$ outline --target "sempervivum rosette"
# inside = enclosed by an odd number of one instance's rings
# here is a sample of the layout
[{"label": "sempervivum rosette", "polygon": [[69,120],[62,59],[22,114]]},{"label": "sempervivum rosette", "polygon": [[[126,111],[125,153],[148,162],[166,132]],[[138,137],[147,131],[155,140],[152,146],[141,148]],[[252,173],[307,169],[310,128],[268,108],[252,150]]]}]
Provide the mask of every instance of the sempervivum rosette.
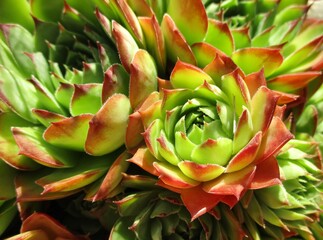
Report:
[{"label": "sempervivum rosette", "polygon": [[[181,194],[182,200],[194,219],[210,210],[220,202],[224,202],[232,207],[238,202],[247,189],[257,189],[280,183],[279,169],[275,155],[292,136],[280,118],[278,113],[281,109],[277,105],[278,96],[265,86],[261,86],[255,91],[250,90],[257,79],[255,75],[261,78],[262,72],[257,73],[246,76],[237,68],[232,71],[228,64],[219,70],[208,65],[203,70],[189,64],[178,61],[171,74],[168,89],[162,89],[160,93],[154,92],[145,100],[151,104],[145,104],[138,110],[144,126],[143,136],[146,146],[138,149],[131,161],[159,178],[159,184]],[[218,57],[215,61],[222,62],[231,60]],[[222,76],[220,82],[210,76],[218,76]]]},{"label": "sempervivum rosette", "polygon": [[[21,218],[25,219],[33,211],[45,208],[49,205],[37,202],[64,198],[81,191],[86,191],[88,200],[116,195],[120,190],[113,191],[121,180],[121,175],[114,172],[115,167],[127,168],[125,160],[128,156],[123,147],[126,126],[131,109],[128,97],[129,80],[126,72],[121,65],[113,64],[117,60],[112,57],[117,54],[111,41],[93,37],[95,31],[100,31],[100,27],[90,32],[91,20],[80,22],[75,10],[66,4],[62,10],[61,23],[46,22],[35,17],[35,35],[31,34],[24,27],[14,24],[1,24],[0,28],[1,32],[0,45],[1,52],[0,65],[0,152],[1,164],[6,163],[18,171],[7,170],[1,191],[1,199],[9,204],[2,204],[1,216],[4,228],[12,217],[9,211],[15,195]],[[105,177],[109,179],[109,195],[102,193],[101,184]],[[115,81],[115,75],[123,75],[122,82]],[[66,29],[76,25],[80,27],[73,32]],[[37,1],[33,1],[32,6],[36,8]],[[7,167],[3,167],[0,171],[6,171]],[[17,194],[13,195],[13,188]],[[46,19],[46,13],[42,17]],[[87,37],[86,33],[92,37]]]}]

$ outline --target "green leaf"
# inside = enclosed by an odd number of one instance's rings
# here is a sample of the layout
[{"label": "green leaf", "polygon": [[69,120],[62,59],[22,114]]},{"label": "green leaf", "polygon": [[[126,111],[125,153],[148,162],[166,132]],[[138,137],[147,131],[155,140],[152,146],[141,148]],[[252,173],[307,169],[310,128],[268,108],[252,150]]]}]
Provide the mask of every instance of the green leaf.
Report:
[{"label": "green leaf", "polygon": [[129,99],[125,95],[121,94],[115,94],[110,97],[103,105],[98,112],[94,116],[91,120],[86,140],[85,147],[86,152],[92,155],[96,155],[97,156],[109,153],[115,150],[124,144],[125,140],[126,129],[128,121],[129,116],[132,112]]},{"label": "green leaf", "polygon": [[33,15],[42,20],[48,22],[55,22],[59,21],[63,10],[64,4],[64,0],[47,1],[45,0],[33,0],[31,1],[30,2],[31,10]]},{"label": "green leaf", "polygon": [[16,142],[19,147],[19,153],[23,155],[27,156],[31,158],[40,164],[46,166],[56,168],[64,168],[74,166],[77,156],[72,152],[53,146],[45,141],[43,138],[44,129],[39,127],[14,127],[12,130]]},{"label": "green leaf", "polygon": [[176,25],[184,36],[186,40],[190,45],[196,42],[202,41],[207,31],[208,22],[206,13],[202,2],[194,0],[170,0],[168,5],[167,12],[171,17],[174,21]]},{"label": "green leaf", "polygon": [[0,130],[1,128],[0,135],[0,158],[6,162],[10,165],[18,169],[25,170],[33,170],[37,169],[41,166],[31,159],[23,155],[19,155],[19,148],[16,143],[12,134],[11,129],[13,127],[28,127],[33,125],[15,114],[11,112],[7,112],[5,113],[0,113]]},{"label": "green leaf", "polygon": [[17,23],[22,26],[23,26],[31,32],[34,30],[34,23],[30,13],[30,7],[29,2],[28,2],[24,0],[1,0],[0,3],[0,23]]},{"label": "green leaf", "polygon": [[43,136],[46,141],[54,146],[59,147],[65,149],[69,149],[77,151],[84,151],[85,142],[86,140],[89,128],[89,122],[92,120],[93,116],[92,114],[84,114],[73,117],[67,118],[57,122],[53,122],[45,131]]},{"label": "green leaf", "polygon": [[272,73],[281,65],[283,61],[283,57],[280,53],[280,49],[270,48],[245,48],[240,50],[236,51],[232,54],[232,60],[243,70],[245,74],[251,74],[249,73],[257,72],[264,68],[265,76],[269,76]]},{"label": "green leaf", "polygon": [[208,24],[208,30],[206,35],[204,41],[210,44],[224,52],[226,54],[230,56],[234,50],[234,44],[233,37],[230,31],[228,24],[223,22],[218,21],[213,19],[209,19]]},{"label": "green leaf", "polygon": [[70,109],[72,116],[76,116],[81,114],[88,113],[95,114],[99,110],[101,106],[101,102],[102,84],[74,84],[74,90],[73,95],[71,100]]}]

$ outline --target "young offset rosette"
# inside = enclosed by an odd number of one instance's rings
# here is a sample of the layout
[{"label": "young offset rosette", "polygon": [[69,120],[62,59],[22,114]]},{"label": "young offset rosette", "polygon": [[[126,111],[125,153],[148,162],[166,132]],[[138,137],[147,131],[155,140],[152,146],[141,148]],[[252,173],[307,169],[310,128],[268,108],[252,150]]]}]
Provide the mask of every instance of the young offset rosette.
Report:
[{"label": "young offset rosette", "polygon": [[[224,202],[230,206],[234,206],[248,189],[258,189],[280,183],[279,169],[275,156],[284,144],[293,137],[280,118],[281,107],[277,106],[278,96],[264,85],[254,89],[257,80],[264,78],[262,71],[245,76],[239,68],[234,68],[230,58],[218,56],[213,62],[202,70],[192,65],[179,61],[176,64],[170,76],[170,82],[160,80],[161,91],[152,93],[136,112],[130,117],[127,135],[132,137],[136,131],[133,125],[141,119],[144,127],[143,136],[145,146],[138,149],[130,161],[138,165],[152,174],[159,177],[158,184],[181,194],[181,198],[194,219],[207,212],[220,202]],[[133,138],[126,143],[128,147],[134,145]],[[221,69],[213,66],[226,62]],[[215,79],[219,74],[223,74],[220,79]]]}]

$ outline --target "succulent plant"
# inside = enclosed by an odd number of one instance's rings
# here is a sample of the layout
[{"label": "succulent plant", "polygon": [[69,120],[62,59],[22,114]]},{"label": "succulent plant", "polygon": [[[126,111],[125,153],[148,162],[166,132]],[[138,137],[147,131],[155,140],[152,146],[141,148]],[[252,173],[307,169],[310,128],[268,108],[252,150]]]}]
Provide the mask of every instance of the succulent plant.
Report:
[{"label": "succulent plant", "polygon": [[[296,236],[311,240],[322,234],[321,210],[322,152],[322,37],[323,21],[306,17],[309,6],[308,1],[270,0],[253,1],[173,0],[88,0],[84,1],[68,0],[47,1],[43,0],[1,0],[0,8],[0,171],[4,177],[0,190],[0,235],[4,232],[18,211],[22,222],[21,234],[9,239],[52,238],[86,239],[105,238],[108,234],[110,239],[282,239]],[[87,225],[75,223],[75,219],[82,219]]]}]

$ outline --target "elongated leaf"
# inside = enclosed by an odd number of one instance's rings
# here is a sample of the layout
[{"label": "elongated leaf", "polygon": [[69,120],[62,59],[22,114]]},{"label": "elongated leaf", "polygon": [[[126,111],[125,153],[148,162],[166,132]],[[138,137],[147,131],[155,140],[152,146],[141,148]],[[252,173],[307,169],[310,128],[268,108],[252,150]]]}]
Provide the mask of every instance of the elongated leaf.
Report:
[{"label": "elongated leaf", "polygon": [[131,108],[129,99],[125,95],[121,94],[115,94],[108,99],[100,109],[96,115],[91,119],[85,145],[85,149],[87,153],[98,156],[109,153],[115,150],[124,144],[125,140],[126,129],[129,116],[131,112]]}]

